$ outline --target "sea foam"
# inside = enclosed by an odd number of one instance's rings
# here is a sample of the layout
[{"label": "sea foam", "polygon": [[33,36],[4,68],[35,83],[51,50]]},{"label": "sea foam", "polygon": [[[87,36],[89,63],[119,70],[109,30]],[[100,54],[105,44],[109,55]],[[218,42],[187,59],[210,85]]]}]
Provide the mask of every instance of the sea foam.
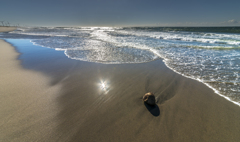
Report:
[{"label": "sea foam", "polygon": [[[116,28],[106,27],[66,27],[37,27],[29,28],[21,28],[8,34],[0,34],[4,38],[17,38],[21,37],[30,39],[35,44],[46,47],[53,48],[57,50],[63,50],[66,56],[72,59],[93,62],[108,64],[137,63],[142,63],[151,61],[160,58],[164,59],[165,64],[171,69],[183,76],[197,80],[205,84],[212,89],[218,94],[228,100],[238,105],[239,105],[240,101],[240,35],[237,30],[225,28],[153,28],[149,27],[143,28],[124,28],[120,27]],[[224,31],[231,31],[230,33]]]}]

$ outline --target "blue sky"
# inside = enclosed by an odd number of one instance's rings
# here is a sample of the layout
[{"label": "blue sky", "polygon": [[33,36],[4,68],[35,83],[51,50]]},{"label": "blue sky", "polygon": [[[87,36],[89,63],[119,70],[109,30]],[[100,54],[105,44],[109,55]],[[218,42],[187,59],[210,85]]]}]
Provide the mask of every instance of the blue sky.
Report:
[{"label": "blue sky", "polygon": [[240,26],[240,0],[230,0],[226,1],[220,0],[0,0],[0,21],[7,21],[13,24],[27,25],[32,26]]}]

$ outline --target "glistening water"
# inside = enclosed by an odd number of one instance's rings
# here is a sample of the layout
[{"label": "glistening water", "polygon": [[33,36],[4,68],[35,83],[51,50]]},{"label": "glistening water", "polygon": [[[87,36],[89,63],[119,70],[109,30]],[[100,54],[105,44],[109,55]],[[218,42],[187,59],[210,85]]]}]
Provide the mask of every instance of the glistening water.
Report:
[{"label": "glistening water", "polygon": [[120,27],[116,28],[108,27],[76,27],[72,28],[60,27],[22,27],[15,31],[8,33],[1,33],[0,38],[17,38],[30,39],[34,44],[65,51],[65,55],[72,59],[93,62],[108,64],[137,63],[142,63],[151,61],[160,58],[164,59],[165,64],[174,71],[187,77],[195,79],[202,82],[214,90],[218,94],[238,105],[240,105],[240,27],[222,27],[196,28],[190,27],[186,28],[182,27],[171,27],[166,28],[162,27],[140,27],[124,28]]}]

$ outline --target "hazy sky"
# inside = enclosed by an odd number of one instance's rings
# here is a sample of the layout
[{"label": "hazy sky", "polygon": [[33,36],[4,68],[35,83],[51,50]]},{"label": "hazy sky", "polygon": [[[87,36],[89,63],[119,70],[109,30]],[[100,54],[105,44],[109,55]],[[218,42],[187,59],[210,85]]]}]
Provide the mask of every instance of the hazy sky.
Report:
[{"label": "hazy sky", "polygon": [[32,26],[240,26],[240,0],[0,0],[0,21],[8,21],[13,24],[27,25]]}]

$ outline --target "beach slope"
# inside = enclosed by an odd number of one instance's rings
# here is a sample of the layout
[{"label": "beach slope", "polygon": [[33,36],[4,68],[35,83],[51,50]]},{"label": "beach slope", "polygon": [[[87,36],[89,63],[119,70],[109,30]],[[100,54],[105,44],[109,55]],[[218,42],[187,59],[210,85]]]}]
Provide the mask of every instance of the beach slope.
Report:
[{"label": "beach slope", "polygon": [[8,32],[13,31],[17,29],[17,27],[10,27],[0,26],[0,32]]},{"label": "beach slope", "polygon": [[[19,53],[9,44],[1,40],[0,43],[0,88],[0,141],[96,141],[100,142],[115,141],[134,141],[139,142],[152,141],[177,142],[182,141],[187,142],[218,141],[226,141],[237,142],[240,138],[240,107],[228,101],[200,82],[184,77],[174,72],[167,67],[161,59],[146,63],[138,64],[126,64],[110,65],[85,62],[69,59],[64,54],[61,56],[47,55],[51,52],[43,52],[44,58],[37,56],[41,52],[32,53],[28,56],[23,52],[21,60],[17,60]],[[153,92],[157,98],[157,106],[151,107],[143,104],[142,97],[147,92]],[[22,67],[20,63],[29,69],[27,70]],[[33,47],[27,49],[30,50],[35,48]]]},{"label": "beach slope", "polygon": [[52,120],[56,114],[54,110],[55,106],[53,99],[59,91],[60,87],[58,86],[49,86],[50,82],[49,78],[40,73],[23,69],[21,66],[21,62],[17,59],[19,55],[14,48],[9,44],[2,40],[0,40],[0,80],[0,141],[29,141],[40,140],[46,134],[51,133],[54,123]]}]

